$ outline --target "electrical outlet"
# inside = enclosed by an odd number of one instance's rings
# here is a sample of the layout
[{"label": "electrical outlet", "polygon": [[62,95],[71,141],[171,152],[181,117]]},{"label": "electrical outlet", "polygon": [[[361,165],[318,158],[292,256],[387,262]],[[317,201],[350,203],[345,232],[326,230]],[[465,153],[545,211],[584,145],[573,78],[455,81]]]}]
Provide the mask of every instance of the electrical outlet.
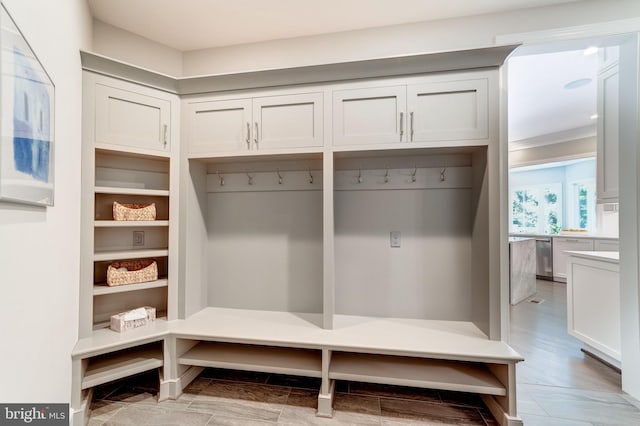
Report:
[{"label": "electrical outlet", "polygon": [[144,231],[133,231],[133,246],[144,246]]},{"label": "electrical outlet", "polygon": [[401,247],[401,232],[399,231],[391,231],[390,234],[390,247],[394,248],[398,248]]}]

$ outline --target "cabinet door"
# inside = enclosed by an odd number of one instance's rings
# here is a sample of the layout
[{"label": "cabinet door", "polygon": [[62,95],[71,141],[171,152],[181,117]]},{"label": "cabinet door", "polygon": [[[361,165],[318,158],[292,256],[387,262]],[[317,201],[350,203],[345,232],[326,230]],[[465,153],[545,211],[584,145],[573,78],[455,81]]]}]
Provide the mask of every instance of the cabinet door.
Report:
[{"label": "cabinet door", "polygon": [[319,147],[323,146],[323,93],[309,93],[305,94],[253,98],[253,149],[260,150],[269,150],[274,149]]},{"label": "cabinet door", "polygon": [[567,262],[568,258],[566,251],[594,251],[594,240],[590,239],[574,238],[560,238],[554,237],[552,245],[553,255],[553,275],[555,280],[566,281]]},{"label": "cabinet door", "polygon": [[128,90],[97,84],[95,93],[96,97],[95,143],[102,144],[122,145],[126,146],[159,151],[170,151],[170,100],[163,99]]},{"label": "cabinet door", "polygon": [[616,240],[595,240],[595,251],[615,251],[613,252],[619,251],[619,242]]},{"label": "cabinet door", "polygon": [[410,142],[420,142],[462,140],[484,139],[488,138],[488,106],[487,87],[488,83],[486,79],[426,83],[418,85],[411,85],[407,87],[408,135]]},{"label": "cabinet door", "polygon": [[618,185],[619,181],[618,170],[619,159],[618,155],[619,117],[619,79],[618,66],[616,65],[601,73],[598,77],[597,103],[598,109],[597,140],[597,196],[599,201],[606,202],[618,202]]},{"label": "cabinet door", "polygon": [[333,96],[333,145],[357,145],[391,143],[396,143],[406,141],[405,131],[406,127],[406,85],[384,87],[334,91]]},{"label": "cabinet door", "polygon": [[188,125],[189,153],[212,153],[246,151],[251,149],[251,99],[239,99],[237,100],[213,101],[208,102],[194,103],[188,105]]}]

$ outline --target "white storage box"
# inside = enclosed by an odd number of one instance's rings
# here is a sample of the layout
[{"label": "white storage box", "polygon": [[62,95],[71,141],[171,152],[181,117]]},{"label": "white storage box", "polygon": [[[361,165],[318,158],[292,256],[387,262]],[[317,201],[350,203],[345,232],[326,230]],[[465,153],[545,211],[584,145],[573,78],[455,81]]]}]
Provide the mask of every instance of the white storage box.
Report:
[{"label": "white storage box", "polygon": [[111,316],[110,323],[110,328],[115,331],[121,332],[143,326],[156,320],[156,308],[147,306],[139,308],[130,311],[124,312]]}]

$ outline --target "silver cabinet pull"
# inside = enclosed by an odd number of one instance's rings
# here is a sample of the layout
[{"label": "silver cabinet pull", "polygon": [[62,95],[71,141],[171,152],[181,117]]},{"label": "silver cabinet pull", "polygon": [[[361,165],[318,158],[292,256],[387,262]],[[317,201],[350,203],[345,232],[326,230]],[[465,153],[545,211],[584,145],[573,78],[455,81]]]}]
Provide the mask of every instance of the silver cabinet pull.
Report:
[{"label": "silver cabinet pull", "polygon": [[413,142],[414,130],[414,113],[412,112],[410,112],[410,141]]},{"label": "silver cabinet pull", "polygon": [[246,139],[247,149],[250,150],[250,124],[248,121],[246,124],[246,131],[247,129],[246,135]]},{"label": "silver cabinet pull", "polygon": [[400,141],[402,141],[404,133],[404,122],[403,124],[404,118],[404,113],[402,112],[400,112]]},{"label": "silver cabinet pull", "polygon": [[259,127],[257,122],[255,122],[255,131],[254,140],[256,148],[257,149],[259,149]]},{"label": "silver cabinet pull", "polygon": [[166,149],[167,143],[167,134],[168,128],[167,124],[164,124],[163,127],[163,144]]}]

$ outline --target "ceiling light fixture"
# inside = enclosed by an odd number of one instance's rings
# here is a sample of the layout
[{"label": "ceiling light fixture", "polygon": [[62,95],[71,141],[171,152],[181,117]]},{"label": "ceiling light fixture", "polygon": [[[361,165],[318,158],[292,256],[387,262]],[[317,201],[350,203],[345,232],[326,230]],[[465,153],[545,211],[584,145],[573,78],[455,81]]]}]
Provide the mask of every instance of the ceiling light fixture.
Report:
[{"label": "ceiling light fixture", "polygon": [[586,85],[592,82],[592,78],[581,78],[583,79],[579,79],[571,81],[564,85],[564,89],[570,90],[571,89],[575,89]]},{"label": "ceiling light fixture", "polygon": [[598,118],[598,114],[592,114],[590,117],[591,120],[596,120]]},{"label": "ceiling light fixture", "polygon": [[592,55],[598,52],[598,47],[596,46],[590,46],[583,51],[583,54],[586,56]]}]

